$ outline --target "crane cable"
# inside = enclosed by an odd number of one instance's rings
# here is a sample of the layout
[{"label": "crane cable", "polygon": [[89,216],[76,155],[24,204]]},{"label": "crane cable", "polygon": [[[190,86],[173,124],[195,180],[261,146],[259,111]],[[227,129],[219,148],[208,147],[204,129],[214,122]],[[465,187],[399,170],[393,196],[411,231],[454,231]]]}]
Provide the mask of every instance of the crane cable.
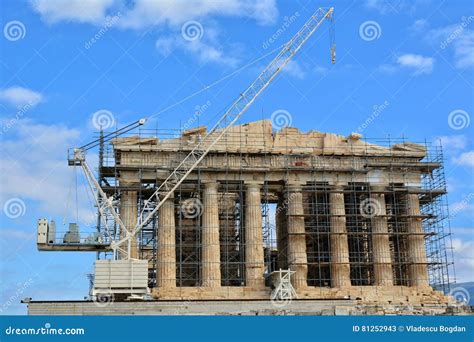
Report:
[{"label": "crane cable", "polygon": [[77,168],[75,165],[74,169],[75,183],[75,192],[76,216],[76,224],[78,224],[79,220],[79,211],[78,194],[78,179]]},{"label": "crane cable", "polygon": [[242,71],[252,65],[267,57],[275,52],[280,50],[285,45],[280,45],[280,46],[257,58],[243,66],[217,80],[210,83],[199,90],[185,97],[171,105],[168,106],[156,113],[155,113],[146,118],[150,119],[170,110],[194,97],[211,88],[225,80],[238,73]]}]

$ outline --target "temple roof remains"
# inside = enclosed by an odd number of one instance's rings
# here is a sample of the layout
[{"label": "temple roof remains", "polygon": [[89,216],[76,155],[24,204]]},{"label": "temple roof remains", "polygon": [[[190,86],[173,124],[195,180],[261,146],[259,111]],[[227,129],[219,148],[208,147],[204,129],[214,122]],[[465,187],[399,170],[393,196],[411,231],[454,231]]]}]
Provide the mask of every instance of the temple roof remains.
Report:
[{"label": "temple roof remains", "polygon": [[[387,147],[364,141],[361,134],[352,133],[347,136],[316,131],[302,132],[297,128],[286,127],[274,132],[271,120],[261,120],[231,127],[228,131],[211,149],[212,153],[226,152],[231,153],[257,153],[290,154],[333,155],[355,155],[394,156],[423,158],[426,154],[426,149],[423,145],[407,142],[392,145]],[[145,138],[137,136],[116,138],[111,142],[117,151],[167,151],[190,150],[207,135],[207,126],[202,126],[184,131],[181,135],[175,138],[161,140],[157,137]],[[216,129],[206,141],[210,142],[222,132]]]}]

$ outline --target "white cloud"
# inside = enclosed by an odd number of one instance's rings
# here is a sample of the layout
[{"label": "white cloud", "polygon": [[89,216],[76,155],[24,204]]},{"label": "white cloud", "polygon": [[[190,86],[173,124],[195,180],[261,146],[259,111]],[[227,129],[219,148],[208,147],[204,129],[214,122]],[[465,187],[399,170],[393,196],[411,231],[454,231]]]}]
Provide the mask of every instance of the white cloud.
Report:
[{"label": "white cloud", "polygon": [[464,240],[455,238],[451,241],[453,242],[454,264],[456,268],[456,274],[458,282],[462,282],[473,281],[474,269],[474,241],[470,240]]},{"label": "white cloud", "polygon": [[32,232],[21,231],[17,229],[0,229],[0,236],[3,243],[7,240],[22,240],[22,241],[34,239],[36,234]]},{"label": "white cloud", "polygon": [[471,211],[474,209],[474,205],[468,201],[466,200],[464,200],[450,204],[450,215],[453,217],[462,212]]},{"label": "white cloud", "polygon": [[390,64],[382,64],[377,68],[378,70],[379,71],[386,74],[393,74],[399,70],[399,69],[396,65]]},{"label": "white cloud", "polygon": [[438,49],[442,50],[453,51],[454,65],[457,68],[462,69],[474,66],[474,31],[468,28],[474,21],[474,16],[467,17],[463,17],[458,23],[436,28],[429,29],[429,26],[427,22],[423,20],[417,20],[412,26],[413,31],[422,35],[423,39],[427,42],[434,45]]},{"label": "white cloud", "polygon": [[431,43],[439,46],[437,47],[443,50],[448,49],[453,51],[454,63],[456,68],[462,69],[474,66],[474,31],[467,29],[467,25],[463,23],[459,24],[454,24],[439,28],[426,31],[425,40]]},{"label": "white cloud", "polygon": [[166,56],[170,55],[178,45],[180,43],[177,37],[173,37],[169,36],[170,37],[162,37],[157,40],[155,44],[155,46],[158,51],[161,55]]},{"label": "white cloud", "polygon": [[474,197],[474,193],[471,192],[466,195],[464,195],[460,201],[453,203],[449,206],[449,213],[451,218],[455,218],[458,214],[465,213],[469,216],[473,217],[474,211],[474,203],[473,205]]},{"label": "white cloud", "polygon": [[[228,0],[224,1],[206,0],[137,0],[132,2],[124,0],[107,0],[103,1],[89,0],[74,0],[70,1],[54,0],[33,0],[33,7],[41,16],[44,21],[52,23],[60,21],[74,21],[102,25],[106,22],[107,18],[120,12],[120,20],[114,25],[117,27],[141,30],[153,27],[169,29],[171,34],[167,33],[156,40],[156,46],[160,53],[167,56],[176,48],[180,49],[197,58],[201,62],[213,62],[224,65],[234,66],[238,63],[237,52],[228,44],[222,44],[213,33],[218,32],[217,25],[211,23],[215,17],[226,17],[247,18],[255,20],[259,25],[266,25],[274,23],[278,15],[276,0]],[[190,21],[196,21],[205,28],[203,39],[187,41],[181,37],[181,25]]]},{"label": "white cloud", "polygon": [[206,0],[137,0],[133,2],[122,0],[71,0],[67,1],[61,0],[31,0],[32,6],[41,16],[44,21],[51,23],[62,21],[72,21],[99,24],[105,21],[107,16],[118,12],[123,13],[119,25],[123,27],[138,29],[167,24],[176,26],[190,20],[196,20],[212,16],[222,16],[241,17],[254,19],[260,24],[265,25],[273,23],[276,19],[278,12],[275,0],[228,0],[224,1]]},{"label": "white cloud", "polygon": [[434,59],[431,57],[425,57],[421,55],[413,54],[405,54],[398,57],[396,61],[399,66],[411,69],[413,70],[413,75],[428,74],[432,72],[434,63]]},{"label": "white cloud", "polygon": [[429,25],[429,23],[424,19],[417,19],[410,28],[412,32],[421,32],[425,30]]},{"label": "white cloud", "polygon": [[474,66],[474,31],[470,30],[461,35],[458,39],[454,41],[454,47],[455,67],[462,69]]},{"label": "white cloud", "polygon": [[382,14],[389,14],[393,13],[398,14],[408,13],[406,12],[412,13],[421,5],[425,5],[430,4],[431,0],[420,0],[416,1],[410,0],[399,0],[395,1],[389,0],[365,0],[365,6],[367,9],[374,10]]},{"label": "white cloud", "polygon": [[28,105],[33,106],[37,104],[43,100],[43,95],[38,92],[34,91],[30,89],[18,86],[8,88],[0,89],[0,100],[4,101],[12,105],[17,106],[21,106]]},{"label": "white cloud", "polygon": [[415,54],[406,54],[398,56],[393,63],[389,64],[383,64],[378,67],[378,70],[383,73],[389,74],[393,74],[403,69],[411,70],[413,76],[424,74],[429,74],[433,71],[434,63],[434,58],[430,57],[425,57],[421,55]]},{"label": "white cloud", "polygon": [[167,24],[176,26],[190,20],[197,20],[212,16],[220,16],[243,17],[251,18],[264,25],[273,23],[276,19],[278,12],[275,0],[265,0],[261,1],[247,0],[229,0],[225,1],[203,0],[194,0],[190,1],[176,0],[153,1],[145,0],[140,1],[136,1],[132,9],[125,14],[122,24],[124,26],[138,29],[143,27]]},{"label": "white cloud", "polygon": [[224,46],[219,41],[220,31],[214,26],[209,25],[204,27],[204,32],[201,38],[190,41],[183,38],[181,31],[175,31],[174,35],[162,36],[156,41],[155,46],[160,54],[166,57],[170,55],[174,50],[179,49],[197,58],[202,63],[214,63],[234,67],[238,64],[237,49],[233,46],[225,46],[234,51],[233,56],[226,54]]},{"label": "white cloud", "polygon": [[[319,75],[327,75],[327,74],[329,71],[329,69],[325,67],[318,65],[314,68],[315,73]],[[344,67],[348,66],[347,65],[347,64],[343,66]]]},{"label": "white cloud", "polygon": [[474,227],[469,228],[455,227],[456,228],[451,228],[451,233],[456,237],[465,236],[463,237],[473,238],[474,236]]},{"label": "white cloud", "polygon": [[461,154],[459,157],[455,158],[454,162],[459,165],[463,166],[474,167],[474,151],[469,151]]},{"label": "white cloud", "polygon": [[286,66],[283,70],[283,73],[285,73],[289,75],[298,79],[304,79],[306,75],[305,71],[303,69],[299,63],[294,60],[291,60]]},{"label": "white cloud", "polygon": [[[0,206],[4,204],[10,198],[19,198],[29,205],[31,200],[38,202],[40,210],[44,212],[44,217],[51,217],[48,215],[57,215],[64,216],[66,209],[66,204],[69,200],[70,220],[75,221],[75,202],[72,195],[75,192],[68,193],[73,184],[74,170],[66,164],[67,149],[78,143],[82,133],[76,129],[72,129],[62,125],[48,125],[38,124],[26,119],[19,120],[11,130],[17,135],[13,138],[3,139],[0,151],[0,186],[2,190],[0,194]],[[79,182],[79,216],[85,220],[90,218],[92,207],[89,203],[85,189]],[[80,169],[77,176],[81,176]]]},{"label": "white cloud", "polygon": [[449,151],[453,151],[460,150],[464,149],[467,145],[467,140],[466,136],[462,135],[453,135],[449,136],[441,136],[436,138],[436,140],[439,140],[444,150]]},{"label": "white cloud", "polygon": [[366,0],[365,3],[365,7],[369,9],[378,11],[382,14],[384,14],[395,11],[396,10],[390,2],[387,2],[383,0]]},{"label": "white cloud", "polygon": [[99,23],[105,20],[107,10],[114,2],[114,0],[70,0],[66,1],[62,0],[33,0],[31,2],[33,7],[41,16],[43,20],[49,23],[55,23],[61,21],[72,21],[88,23]]},{"label": "white cloud", "polygon": [[238,59],[234,57],[225,54],[224,50],[216,45],[214,46],[210,43],[199,40],[200,41],[186,42],[183,46],[185,51],[189,51],[193,55],[197,56],[201,62],[215,62],[219,64],[226,65],[234,67],[238,64]]}]

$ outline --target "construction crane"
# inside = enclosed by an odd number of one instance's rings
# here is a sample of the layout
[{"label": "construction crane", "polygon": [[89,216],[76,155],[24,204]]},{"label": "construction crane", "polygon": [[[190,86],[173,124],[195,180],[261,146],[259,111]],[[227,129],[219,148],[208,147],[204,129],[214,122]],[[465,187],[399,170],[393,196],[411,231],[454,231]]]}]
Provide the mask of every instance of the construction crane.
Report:
[{"label": "construction crane", "polygon": [[[138,222],[134,230],[118,241],[112,243],[112,250],[122,249],[124,253],[125,251],[120,247],[127,242],[128,247],[126,252],[129,257],[131,245],[131,238],[137,234],[150,221],[160,208],[163,202],[167,200],[192,171],[196,168],[212,148],[226,133],[233,125],[248,109],[256,99],[269,85],[325,20],[328,19],[331,21],[334,9],[332,8],[327,9],[319,8],[303,26],[290,41],[285,44],[280,52],[270,63],[257,78],[234,102],[214,126],[200,141],[167,178],[156,190],[145,203],[141,213],[148,212],[144,219],[140,214]],[[333,45],[331,48],[331,59],[335,62],[335,50]],[[163,192],[165,195],[160,196]]]},{"label": "construction crane", "polygon": [[[147,268],[147,263],[140,260],[131,261],[131,250],[132,238],[138,234],[152,219],[166,200],[171,197],[173,193],[199,164],[213,147],[248,109],[257,98],[270,84],[308,40],[326,20],[333,22],[334,8],[319,8],[293,37],[284,45],[278,54],[260,74],[255,80],[228,108],[220,119],[204,136],[166,179],[146,201],[140,213],[136,226],[131,230],[127,229],[116,211],[113,198],[107,196],[94,176],[85,159],[85,152],[89,149],[98,145],[98,141],[93,142],[72,150],[72,154],[68,157],[69,165],[77,165],[82,167],[92,191],[97,194],[96,198],[99,214],[104,217],[109,216],[120,227],[121,235],[118,239],[110,233],[110,229],[105,229],[107,248],[113,251],[114,260],[107,260],[107,269],[98,267],[96,261],[96,271],[107,272],[110,278],[110,272],[124,271],[126,267],[130,268],[130,277],[134,277],[134,270],[138,270],[142,267]],[[104,137],[106,139],[116,136],[144,124],[146,120],[142,119],[134,123]],[[335,45],[332,24],[330,30],[331,44],[330,48],[331,62],[335,64]],[[47,237],[48,223],[43,221],[41,231]],[[40,235],[40,228],[38,224],[38,240]],[[117,262],[116,269],[110,265]]]},{"label": "construction crane", "polygon": [[93,194],[98,210],[98,217],[110,217],[111,219],[104,222],[105,228],[103,234],[98,238],[93,239],[87,238],[82,242],[80,237],[77,224],[73,223],[69,224],[69,230],[66,234],[63,242],[59,243],[55,240],[56,230],[56,225],[54,221],[49,222],[44,218],[38,220],[37,245],[39,250],[46,251],[108,251],[112,250],[111,243],[115,238],[112,232],[116,230],[114,227],[109,226],[108,222],[113,222],[120,227],[121,231],[126,231],[125,227],[114,207],[115,199],[106,195],[93,173],[85,158],[86,152],[110,140],[135,129],[145,124],[146,119],[140,119],[113,132],[103,135],[98,139],[77,148],[69,149],[68,154],[68,165],[82,168],[89,187]]}]

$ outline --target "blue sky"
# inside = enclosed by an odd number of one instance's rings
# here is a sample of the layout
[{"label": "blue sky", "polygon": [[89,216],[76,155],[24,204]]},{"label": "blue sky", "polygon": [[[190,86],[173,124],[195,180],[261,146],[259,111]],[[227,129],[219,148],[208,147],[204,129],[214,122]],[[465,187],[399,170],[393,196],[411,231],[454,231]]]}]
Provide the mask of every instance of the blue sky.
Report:
[{"label": "blue sky", "polygon": [[[402,137],[415,142],[442,140],[444,148],[457,275],[459,281],[473,281],[474,267],[474,176],[473,122],[474,8],[470,1],[314,1],[310,0],[282,1],[267,0],[256,2],[246,0],[175,2],[126,1],[122,0],[22,1],[5,0],[1,2],[0,105],[1,142],[0,155],[0,216],[0,314],[26,312],[18,300],[28,296],[37,299],[80,299],[87,294],[88,284],[85,274],[91,271],[94,255],[81,253],[39,253],[35,245],[36,220],[40,217],[70,218],[75,216],[72,203],[66,216],[66,205],[73,172],[66,162],[67,149],[93,139],[98,121],[110,126],[122,126],[143,117],[153,116],[147,128],[178,128],[184,126],[198,109],[202,112],[193,126],[213,123],[222,110],[244,90],[273,56],[270,52],[288,40],[318,7],[335,6],[337,64],[330,64],[328,25],[323,26],[243,117],[241,123],[270,117],[277,110],[289,112],[292,125],[304,131],[312,129],[346,135],[357,131],[369,138]],[[79,216],[85,220],[94,210],[82,192],[79,196]],[[186,101],[179,101],[217,80],[218,84]],[[91,154],[91,165],[97,159]]]}]

